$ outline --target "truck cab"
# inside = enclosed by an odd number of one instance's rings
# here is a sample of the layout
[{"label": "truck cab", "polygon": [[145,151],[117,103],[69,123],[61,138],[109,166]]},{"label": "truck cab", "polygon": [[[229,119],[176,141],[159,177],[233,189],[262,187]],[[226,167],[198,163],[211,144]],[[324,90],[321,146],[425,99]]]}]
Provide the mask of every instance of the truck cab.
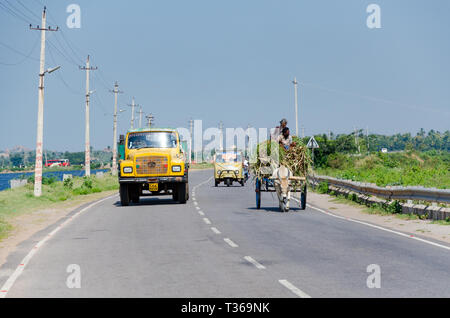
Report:
[{"label": "truck cab", "polygon": [[173,199],[182,204],[186,203],[189,197],[188,178],[188,166],[185,153],[177,130],[169,128],[148,128],[144,129],[139,129],[129,130],[125,136],[120,136],[119,147],[119,171],[118,175],[120,187],[120,199],[123,206],[129,205],[129,202],[138,203],[141,196],[162,195],[172,195]]}]

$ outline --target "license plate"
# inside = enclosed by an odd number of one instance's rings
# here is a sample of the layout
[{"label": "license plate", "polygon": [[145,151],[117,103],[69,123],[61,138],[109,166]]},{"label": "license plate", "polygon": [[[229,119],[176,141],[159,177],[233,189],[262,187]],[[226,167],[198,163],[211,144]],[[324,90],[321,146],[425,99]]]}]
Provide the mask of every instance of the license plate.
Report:
[{"label": "license plate", "polygon": [[150,183],[149,186],[149,191],[158,191],[158,183]]}]

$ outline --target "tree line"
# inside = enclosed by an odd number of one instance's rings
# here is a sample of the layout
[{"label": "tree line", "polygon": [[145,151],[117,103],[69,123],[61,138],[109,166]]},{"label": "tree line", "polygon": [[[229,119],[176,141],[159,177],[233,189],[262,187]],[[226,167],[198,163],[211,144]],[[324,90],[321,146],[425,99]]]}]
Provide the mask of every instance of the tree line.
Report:
[{"label": "tree line", "polygon": [[[431,129],[427,134],[423,128],[414,136],[410,133],[398,134],[390,135],[372,134],[367,135],[362,129],[349,134],[341,134],[335,135],[331,132],[329,135],[325,134],[314,136],[320,147],[314,150],[314,159],[316,165],[324,165],[328,156],[335,153],[352,154],[364,154],[378,152],[385,147],[389,152],[410,151],[424,152],[429,151],[450,152],[450,131],[448,130],[442,133]],[[308,143],[309,137],[302,138],[304,144]]]}]

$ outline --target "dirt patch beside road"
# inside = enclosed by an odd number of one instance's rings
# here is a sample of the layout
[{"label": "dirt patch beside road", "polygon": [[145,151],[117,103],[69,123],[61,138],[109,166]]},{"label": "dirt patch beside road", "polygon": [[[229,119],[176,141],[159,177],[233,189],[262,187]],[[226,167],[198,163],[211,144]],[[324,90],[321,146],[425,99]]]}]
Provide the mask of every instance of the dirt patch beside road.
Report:
[{"label": "dirt patch beside road", "polygon": [[325,210],[334,214],[378,225],[395,230],[441,241],[446,243],[450,243],[450,226],[448,225],[433,224],[431,220],[424,220],[416,219],[412,220],[406,219],[402,219],[393,214],[387,215],[372,214],[367,212],[368,209],[364,206],[360,206],[355,204],[348,204],[340,202],[335,197],[325,194],[320,194],[310,191],[308,194],[307,202],[312,205]]}]

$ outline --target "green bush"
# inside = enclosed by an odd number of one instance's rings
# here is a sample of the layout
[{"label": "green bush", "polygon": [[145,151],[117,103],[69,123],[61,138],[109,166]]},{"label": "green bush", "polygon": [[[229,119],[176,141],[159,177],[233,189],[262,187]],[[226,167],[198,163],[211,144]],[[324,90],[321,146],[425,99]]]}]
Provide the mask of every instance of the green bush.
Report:
[{"label": "green bush", "polygon": [[72,178],[68,178],[64,180],[63,183],[64,188],[68,189],[72,189],[73,187],[73,182]]},{"label": "green bush", "polygon": [[88,189],[92,189],[93,185],[93,181],[91,177],[88,177],[87,176],[83,177],[84,180],[82,186]]},{"label": "green bush", "polygon": [[328,182],[324,181],[322,182],[320,182],[317,188],[317,190],[318,192],[323,194],[328,193],[329,189],[329,186]]},{"label": "green bush", "polygon": [[42,184],[45,185],[51,185],[55,183],[56,181],[57,183],[57,181],[56,177],[44,177],[46,176],[42,177]]}]

